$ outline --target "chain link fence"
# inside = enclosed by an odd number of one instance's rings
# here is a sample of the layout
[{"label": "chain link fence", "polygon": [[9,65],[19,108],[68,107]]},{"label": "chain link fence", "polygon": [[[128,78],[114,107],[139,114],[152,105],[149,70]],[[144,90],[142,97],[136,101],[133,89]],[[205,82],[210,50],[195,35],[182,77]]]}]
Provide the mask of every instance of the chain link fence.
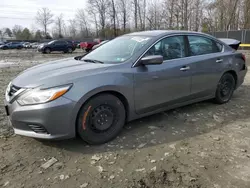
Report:
[{"label": "chain link fence", "polygon": [[241,41],[242,44],[250,44],[250,30],[238,30],[236,31],[229,31],[213,32],[209,32],[208,34],[212,35],[217,38],[230,38],[235,39]]}]

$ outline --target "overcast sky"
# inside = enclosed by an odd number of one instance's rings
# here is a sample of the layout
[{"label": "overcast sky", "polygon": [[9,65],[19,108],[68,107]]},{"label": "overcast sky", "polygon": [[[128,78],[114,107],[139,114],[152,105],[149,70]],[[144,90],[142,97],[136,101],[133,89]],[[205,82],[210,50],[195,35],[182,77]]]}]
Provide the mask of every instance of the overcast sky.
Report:
[{"label": "overcast sky", "polygon": [[84,8],[85,5],[87,0],[0,0],[0,29],[3,28],[8,27],[12,28],[15,25],[20,25],[24,27],[27,27],[34,30],[40,28],[35,22],[35,18],[37,10],[40,8],[46,7],[50,9],[55,16],[60,15],[60,13],[63,13],[65,20],[73,19],[76,11],[79,8]]}]

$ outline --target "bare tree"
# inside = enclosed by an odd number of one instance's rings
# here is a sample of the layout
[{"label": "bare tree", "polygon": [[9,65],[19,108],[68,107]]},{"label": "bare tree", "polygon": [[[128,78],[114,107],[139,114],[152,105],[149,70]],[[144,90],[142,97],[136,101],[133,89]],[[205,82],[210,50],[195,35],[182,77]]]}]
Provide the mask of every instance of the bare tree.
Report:
[{"label": "bare tree", "polygon": [[77,24],[76,20],[72,19],[70,20],[69,21],[69,32],[72,38],[75,39],[77,34],[77,27],[76,29]]},{"label": "bare tree", "polygon": [[161,29],[162,25],[163,25],[163,21],[164,13],[163,14],[164,9],[162,8],[161,4],[153,0],[151,0],[149,3],[147,15],[146,17],[148,21],[149,25],[149,29]]},{"label": "bare tree", "polygon": [[135,30],[139,29],[138,28],[138,0],[133,0],[134,8],[134,16]]},{"label": "bare tree", "polygon": [[105,37],[105,29],[107,18],[107,13],[110,3],[109,1],[105,0],[88,0],[88,3],[90,7],[91,7],[95,14],[98,14],[99,18],[100,19],[98,19],[101,26],[101,29],[102,37]]},{"label": "bare tree", "polygon": [[63,25],[64,25],[63,14],[60,14],[60,15],[56,17],[55,22],[56,29],[58,34],[58,37],[61,38],[63,37],[62,33]]},{"label": "bare tree", "polygon": [[76,15],[76,19],[79,24],[81,35],[82,37],[86,37],[84,36],[88,37],[89,35],[89,28],[88,21],[86,17],[85,10],[83,9],[78,9]]},{"label": "bare tree", "polygon": [[0,32],[0,40],[3,41],[4,39],[5,34],[4,33],[4,29],[1,29]]},{"label": "bare tree", "polygon": [[128,7],[128,1],[126,0],[118,0],[118,5],[119,9],[118,9],[121,16],[122,24],[123,32],[126,32],[127,23],[129,18],[128,13],[129,12]]},{"label": "bare tree", "polygon": [[117,32],[115,31],[117,31],[116,26],[116,10],[115,1],[113,0],[111,0],[112,14],[113,26],[114,34],[115,38],[117,36]]},{"label": "bare tree", "polygon": [[250,28],[250,0],[244,0],[243,3],[244,1],[243,5],[244,3],[243,14],[243,19],[242,23],[243,22],[242,24],[244,29],[249,28]]},{"label": "bare tree", "polygon": [[39,9],[37,13],[36,18],[37,23],[43,27],[44,29],[45,37],[47,34],[47,29],[49,25],[53,23],[53,15],[49,9],[47,8],[41,8],[43,9]]}]

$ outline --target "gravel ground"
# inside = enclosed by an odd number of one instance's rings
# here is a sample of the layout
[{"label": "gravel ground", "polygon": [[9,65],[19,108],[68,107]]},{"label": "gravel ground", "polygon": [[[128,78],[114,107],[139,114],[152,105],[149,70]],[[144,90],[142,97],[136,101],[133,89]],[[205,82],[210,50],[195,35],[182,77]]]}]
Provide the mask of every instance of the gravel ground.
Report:
[{"label": "gravel ground", "polygon": [[[180,188],[250,188],[250,110],[249,99],[250,89],[250,72],[246,78],[245,83],[236,91],[231,102],[223,105],[217,105],[207,101],[168,111],[134,121],[126,125],[122,133],[112,142],[99,146],[88,146],[78,138],[64,141],[43,142],[30,138],[14,135],[5,115],[3,103],[5,89],[10,80],[26,68],[47,61],[80,54],[80,51],[73,54],[61,54],[57,53],[46,55],[41,55],[33,50],[13,51],[0,51],[0,186],[14,188],[21,187],[28,188],[35,187],[82,188],[86,187],[105,188],[109,187],[120,188],[159,188],[163,187]],[[41,165],[52,162],[45,170]]]}]

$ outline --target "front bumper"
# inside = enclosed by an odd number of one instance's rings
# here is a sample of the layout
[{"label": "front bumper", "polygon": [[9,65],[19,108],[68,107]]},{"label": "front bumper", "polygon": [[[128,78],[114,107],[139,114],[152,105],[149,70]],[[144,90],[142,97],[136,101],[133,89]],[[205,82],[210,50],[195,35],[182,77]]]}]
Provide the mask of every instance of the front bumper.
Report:
[{"label": "front bumper", "polygon": [[21,106],[15,101],[11,104],[5,100],[5,104],[7,107],[9,115],[9,119],[13,127],[16,134],[29,137],[52,140],[53,139],[65,139],[75,137],[75,123],[71,120],[73,110],[76,103],[64,97],[61,97],[56,100],[48,103],[36,105]]}]

